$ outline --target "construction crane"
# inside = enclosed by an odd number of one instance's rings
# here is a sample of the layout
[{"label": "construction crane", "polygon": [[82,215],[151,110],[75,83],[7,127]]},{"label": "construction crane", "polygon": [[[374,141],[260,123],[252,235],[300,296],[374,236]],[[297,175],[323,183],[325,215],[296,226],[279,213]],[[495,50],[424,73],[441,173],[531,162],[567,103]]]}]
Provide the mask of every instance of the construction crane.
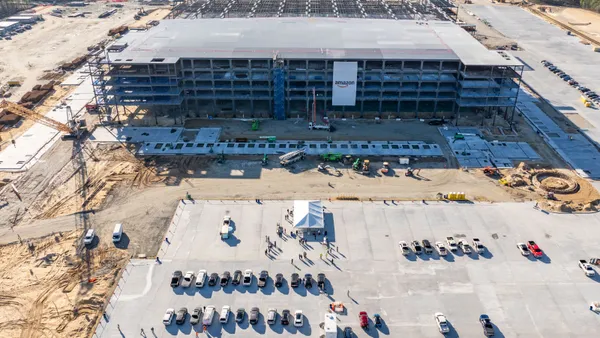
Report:
[{"label": "construction crane", "polygon": [[[4,100],[0,103],[0,110],[4,109],[9,112],[31,120],[59,131],[64,132],[72,136],[76,136],[78,132],[75,126],[71,127],[66,124],[62,123],[33,111],[18,104],[14,103]],[[75,121],[71,121],[73,125]]]}]

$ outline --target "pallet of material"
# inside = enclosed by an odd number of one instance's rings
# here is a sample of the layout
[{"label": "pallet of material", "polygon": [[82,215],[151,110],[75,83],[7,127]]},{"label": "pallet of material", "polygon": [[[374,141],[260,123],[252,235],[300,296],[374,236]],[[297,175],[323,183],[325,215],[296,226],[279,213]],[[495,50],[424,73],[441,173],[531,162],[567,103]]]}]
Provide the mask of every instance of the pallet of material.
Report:
[{"label": "pallet of material", "polygon": [[125,33],[129,30],[128,26],[124,25],[117,27],[109,30],[108,35],[109,36],[113,36],[117,34],[121,34]]}]

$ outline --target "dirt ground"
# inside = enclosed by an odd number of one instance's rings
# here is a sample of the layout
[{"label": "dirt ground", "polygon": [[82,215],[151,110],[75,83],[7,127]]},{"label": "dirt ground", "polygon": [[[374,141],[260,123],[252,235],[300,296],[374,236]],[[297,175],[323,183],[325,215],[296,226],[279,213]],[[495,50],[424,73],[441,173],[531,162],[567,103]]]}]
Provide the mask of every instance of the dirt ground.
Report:
[{"label": "dirt ground", "polygon": [[544,7],[548,8],[545,13],[564,24],[569,25],[585,33],[588,33],[593,36],[600,38],[600,13],[598,13],[579,8],[573,8],[554,6],[536,6],[536,8]]},{"label": "dirt ground", "polygon": [[[168,10],[162,9],[145,17],[138,23],[133,18],[140,6],[136,3],[122,2],[123,7],[118,9],[117,13],[107,18],[99,19],[97,15],[111,8],[107,2],[91,2],[89,6],[79,8],[73,7],[51,6],[44,7],[38,12],[44,16],[45,21],[33,25],[32,29],[17,35],[11,40],[0,40],[0,85],[11,79],[22,79],[22,86],[11,91],[14,98],[19,98],[39,82],[45,71],[54,69],[60,64],[87,53],[87,47],[108,38],[107,34],[109,29],[134,22],[139,25],[141,21],[152,20],[167,15]],[[65,13],[62,18],[49,15],[56,8],[65,9]],[[80,13],[81,12],[92,12],[85,17],[69,18],[68,15]]]},{"label": "dirt ground", "polygon": [[46,337],[86,337],[90,336],[109,296],[113,292],[115,281],[120,275],[120,271],[127,261],[129,254],[125,251],[100,245],[91,251],[81,250],[80,232],[68,232],[33,241],[0,246],[0,329],[3,337],[39,338]]}]

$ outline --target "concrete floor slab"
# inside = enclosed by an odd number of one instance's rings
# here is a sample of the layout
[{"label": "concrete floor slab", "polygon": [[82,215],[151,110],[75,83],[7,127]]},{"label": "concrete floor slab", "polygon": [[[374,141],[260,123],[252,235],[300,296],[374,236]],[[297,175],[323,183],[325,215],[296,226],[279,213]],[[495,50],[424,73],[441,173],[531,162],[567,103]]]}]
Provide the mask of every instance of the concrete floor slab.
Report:
[{"label": "concrete floor slab", "polygon": [[[332,299],[347,304],[347,314],[339,317],[338,327],[351,326],[358,336],[404,336],[439,337],[432,315],[437,311],[445,312],[453,327],[452,336],[481,336],[481,328],[476,318],[482,313],[490,315],[497,328],[497,336],[590,337],[600,335],[600,317],[588,310],[589,302],[597,300],[598,278],[588,278],[577,268],[576,259],[595,256],[600,220],[600,215],[560,215],[546,214],[534,209],[532,203],[482,204],[463,204],[396,202],[391,203],[325,202],[327,236],[339,249],[333,265],[318,258],[325,249],[309,235],[308,248],[302,248],[296,239],[286,235],[281,239],[274,233],[277,222],[283,224],[288,235],[291,229],[284,216],[293,203],[282,201],[263,201],[259,204],[243,201],[197,201],[179,205],[167,234],[170,243],[164,242],[159,253],[163,264],[145,260],[131,260],[107,309],[109,321],[103,321],[97,329],[97,337],[120,337],[118,323],[124,336],[137,336],[143,327],[149,338],[151,326],[157,338],[193,336],[200,328],[188,324],[164,326],[160,321],[166,308],[186,306],[190,310],[197,306],[215,305],[219,309],[224,305],[248,308],[259,306],[263,317],[269,307],[294,310],[302,309],[306,317],[303,328],[268,326],[262,316],[259,325],[253,326],[245,322],[239,325],[231,320],[225,326],[214,322],[208,329],[210,336],[230,337],[285,336],[294,335],[316,337],[320,334],[319,325]],[[239,269],[268,270],[271,276],[281,271],[288,281],[291,273],[326,273],[328,280],[327,295],[318,293],[317,288],[274,288],[271,281],[266,288],[238,286],[191,288],[170,288],[170,274],[176,269],[196,271],[200,268],[219,273]],[[397,244],[401,240],[419,240],[442,241],[449,235],[459,238],[479,237],[487,247],[486,254],[466,256],[460,252],[443,258],[436,255],[402,256]],[[364,310],[370,314],[381,313],[386,325],[378,330],[373,327],[366,333],[359,328],[357,314]],[[520,256],[515,243],[535,239],[547,255],[542,260]],[[234,229],[232,240],[221,241],[218,234],[220,222],[225,214],[231,215]],[[267,248],[265,236],[276,242],[278,249],[268,258],[263,251]],[[307,250],[309,261],[300,261],[297,255]]]}]

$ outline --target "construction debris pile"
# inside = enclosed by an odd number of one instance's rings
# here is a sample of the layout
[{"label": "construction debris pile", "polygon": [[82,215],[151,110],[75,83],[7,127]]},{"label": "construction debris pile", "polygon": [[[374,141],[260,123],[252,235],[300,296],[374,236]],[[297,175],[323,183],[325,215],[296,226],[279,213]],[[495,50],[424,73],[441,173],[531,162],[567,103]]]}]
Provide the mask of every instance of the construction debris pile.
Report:
[{"label": "construction debris pile", "polygon": [[66,62],[61,65],[60,64],[60,69],[64,70],[65,71],[69,71],[77,69],[87,61],[88,56],[87,55],[85,56],[81,56],[76,58],[69,62]]},{"label": "construction debris pile", "polygon": [[12,244],[0,247],[0,257],[12,257],[0,261],[0,329],[3,337],[90,337],[96,322],[102,315],[107,297],[111,294],[121,268],[127,263],[128,253],[115,248],[102,245],[88,252],[81,245],[81,231],[57,234],[38,240]]},{"label": "construction debris pile", "polygon": [[517,168],[504,170],[502,171],[499,183],[505,186],[517,189],[534,192],[541,197],[538,202],[538,206],[543,209],[554,212],[586,212],[599,211],[600,195],[588,182],[572,175],[566,170],[545,170],[529,168],[525,163],[521,163]]}]

